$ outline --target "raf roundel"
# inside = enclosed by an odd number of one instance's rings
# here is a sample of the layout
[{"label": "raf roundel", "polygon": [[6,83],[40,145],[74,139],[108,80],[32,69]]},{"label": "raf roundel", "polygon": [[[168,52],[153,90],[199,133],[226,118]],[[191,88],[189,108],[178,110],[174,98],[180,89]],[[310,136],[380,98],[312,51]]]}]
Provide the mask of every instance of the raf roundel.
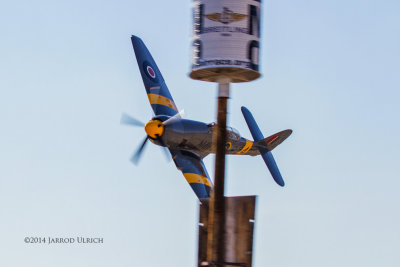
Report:
[{"label": "raf roundel", "polygon": [[[142,63],[142,73],[153,83],[159,83],[159,78],[163,77],[162,76],[157,74],[159,74],[159,72],[155,64],[153,62],[153,64],[146,60]],[[157,73],[156,71],[157,69]]]},{"label": "raf roundel", "polygon": [[154,71],[151,66],[147,66],[146,71],[147,69],[147,73],[151,76],[150,77],[154,79],[156,76],[155,72]]}]

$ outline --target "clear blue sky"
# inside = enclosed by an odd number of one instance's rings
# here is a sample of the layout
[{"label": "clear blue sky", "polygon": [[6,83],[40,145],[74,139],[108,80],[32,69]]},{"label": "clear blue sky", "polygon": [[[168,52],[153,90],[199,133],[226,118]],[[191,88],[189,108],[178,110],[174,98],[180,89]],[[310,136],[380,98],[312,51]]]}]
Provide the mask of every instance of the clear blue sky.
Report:
[{"label": "clear blue sky", "polygon": [[[0,10],[0,252],[0,266],[53,267],[160,266],[183,267],[196,265],[197,245],[197,200],[184,178],[171,162],[166,162],[159,148],[149,144],[138,168],[131,164],[129,158],[146,133],[142,129],[120,126],[119,121],[122,111],[146,121],[152,116],[130,41],[131,33],[140,36],[150,49],[162,72],[178,107],[184,108],[188,118],[209,122],[215,121],[216,85],[187,78],[190,69],[191,1],[21,1],[2,2]],[[287,183],[282,189],[273,182],[261,158],[232,156],[227,159],[227,195],[258,194],[254,249],[254,266],[351,267],[400,266],[400,163],[399,159],[400,39],[400,2],[393,0],[331,0],[325,1],[308,0],[304,1],[263,1],[261,64],[262,77],[255,82],[232,85],[232,98],[229,103],[229,123],[247,137],[251,137],[240,111],[242,104],[251,110],[265,135],[291,127],[295,133],[273,153]],[[104,243],[97,245],[36,245],[23,243],[24,236],[43,237],[104,237]],[[213,175],[213,156],[205,160],[209,173]]]}]

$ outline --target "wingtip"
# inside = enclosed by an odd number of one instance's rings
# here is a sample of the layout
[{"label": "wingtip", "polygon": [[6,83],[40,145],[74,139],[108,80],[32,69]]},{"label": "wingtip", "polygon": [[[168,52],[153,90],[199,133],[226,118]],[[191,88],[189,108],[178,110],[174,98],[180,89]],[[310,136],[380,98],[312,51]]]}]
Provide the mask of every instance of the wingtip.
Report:
[{"label": "wingtip", "polygon": [[131,41],[134,42],[142,42],[141,38],[137,37],[139,36],[133,35],[131,37]]},{"label": "wingtip", "polygon": [[250,109],[248,109],[244,106],[241,107],[242,114],[246,117],[246,115],[251,115],[251,112],[248,110]]},{"label": "wingtip", "polygon": [[285,185],[285,183],[283,179],[280,175],[277,177],[275,176],[277,175],[273,175],[273,178],[278,185],[282,187],[286,186]]}]

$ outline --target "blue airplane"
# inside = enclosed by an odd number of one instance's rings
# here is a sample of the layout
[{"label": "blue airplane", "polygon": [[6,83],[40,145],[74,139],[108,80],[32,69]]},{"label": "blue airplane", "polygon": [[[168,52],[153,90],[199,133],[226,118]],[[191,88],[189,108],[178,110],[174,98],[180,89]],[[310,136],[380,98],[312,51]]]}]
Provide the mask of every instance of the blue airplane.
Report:
[{"label": "blue airplane", "polygon": [[[213,140],[216,134],[216,123],[207,123],[185,119],[183,119],[169,91],[162,75],[150,53],[141,39],[133,35],[131,38],[138,65],[148,98],[155,115],[150,121],[145,124],[124,113],[121,118],[121,123],[136,126],[143,126],[147,135],[141,145],[131,158],[132,163],[137,164],[148,140],[157,145],[162,147],[170,153],[176,166],[182,173],[199,199],[209,198],[212,184],[202,159],[211,153],[215,153],[216,149]],[[252,156],[261,155],[267,166],[273,178],[278,185],[284,186],[284,182],[271,151],[291,135],[292,130],[288,129],[264,138],[250,111],[243,106],[241,109],[254,141],[241,137],[237,130],[227,126],[226,154],[237,155],[248,155]]]}]

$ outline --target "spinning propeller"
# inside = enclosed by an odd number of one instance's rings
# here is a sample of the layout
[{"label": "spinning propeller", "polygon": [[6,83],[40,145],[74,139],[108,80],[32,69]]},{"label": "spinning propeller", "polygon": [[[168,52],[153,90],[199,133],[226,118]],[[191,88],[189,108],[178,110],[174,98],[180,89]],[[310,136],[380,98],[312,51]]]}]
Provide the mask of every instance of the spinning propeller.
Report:
[{"label": "spinning propeller", "polygon": [[149,138],[157,141],[160,143],[167,158],[167,160],[170,160],[170,155],[168,151],[167,146],[164,142],[162,138],[161,138],[165,131],[165,127],[172,122],[181,119],[184,113],[184,110],[181,110],[180,112],[171,117],[164,121],[164,122],[158,119],[153,119],[145,124],[139,120],[136,119],[125,113],[122,114],[120,122],[123,124],[133,126],[142,127],[144,126],[145,131],[147,135],[139,147],[132,156],[130,160],[136,165],[137,165],[142,155],[143,150]]}]

